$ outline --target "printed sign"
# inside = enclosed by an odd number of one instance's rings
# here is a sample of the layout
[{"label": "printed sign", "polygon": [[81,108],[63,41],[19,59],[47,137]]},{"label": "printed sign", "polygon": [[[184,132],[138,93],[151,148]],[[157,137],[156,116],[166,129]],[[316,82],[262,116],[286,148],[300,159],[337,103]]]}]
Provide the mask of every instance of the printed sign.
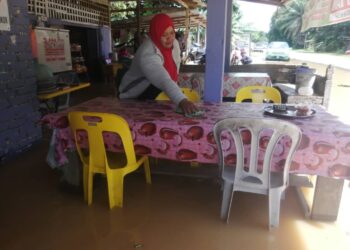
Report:
[{"label": "printed sign", "polygon": [[35,27],[35,33],[37,46],[38,56],[38,61],[39,63],[48,65],[54,73],[59,72],[71,70],[72,68],[70,49],[69,36],[69,31],[61,29],[54,29],[42,27]]},{"label": "printed sign", "polygon": [[58,38],[48,37],[43,37],[44,51],[45,55],[45,59],[47,62],[56,61],[65,61],[64,41],[62,38],[56,37]]},{"label": "printed sign", "polygon": [[303,20],[302,31],[303,32],[310,28],[314,27],[318,27],[330,25],[348,21],[350,21],[350,0],[309,0],[305,7],[305,11],[303,16]]},{"label": "printed sign", "polygon": [[0,30],[10,31],[10,22],[8,9],[8,5],[7,0],[0,0]]}]

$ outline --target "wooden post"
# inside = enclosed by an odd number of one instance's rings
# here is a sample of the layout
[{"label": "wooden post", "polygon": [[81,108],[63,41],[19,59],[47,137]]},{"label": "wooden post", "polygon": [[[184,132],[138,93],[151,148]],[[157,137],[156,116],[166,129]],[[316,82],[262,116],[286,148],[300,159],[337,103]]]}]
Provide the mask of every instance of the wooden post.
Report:
[{"label": "wooden post", "polygon": [[344,183],[344,180],[318,176],[317,179],[312,208],[311,213],[311,219],[317,220],[321,220],[334,221],[337,219]]},{"label": "wooden post", "polygon": [[208,9],[207,18],[207,30],[208,34],[211,34],[207,37],[206,58],[206,67],[204,95],[204,101],[218,102],[222,102],[222,90],[224,71],[224,60],[226,44],[226,35],[227,27],[226,29],[227,18],[226,14],[228,0],[208,0],[207,9]]},{"label": "wooden post", "polygon": [[186,8],[185,13],[185,27],[184,38],[186,42],[185,43],[185,54],[184,58],[186,58],[188,54],[189,50],[188,46],[189,32],[190,19],[190,15],[189,11],[190,12],[188,8]]},{"label": "wooden post", "polygon": [[230,67],[230,59],[232,47],[231,45],[232,35],[232,15],[233,7],[232,9],[233,0],[228,0],[227,4],[227,8],[226,12],[227,16],[226,29],[226,46],[225,51],[226,49],[225,56],[225,62],[224,60],[225,66],[225,72],[228,72]]},{"label": "wooden post", "polygon": [[324,91],[323,102],[323,106],[325,106],[328,111],[330,95],[331,95],[332,80],[334,69],[332,65],[329,65],[326,70],[326,74],[325,79],[326,77]]},{"label": "wooden post", "polygon": [[137,45],[134,47],[138,47],[140,45],[141,31],[141,8],[142,8],[141,4],[141,0],[137,0],[136,12],[137,22],[137,26],[136,37],[134,37],[136,42],[137,42]]},{"label": "wooden post", "polygon": [[196,41],[199,45],[200,43],[200,25],[198,22],[197,27],[197,33],[196,36],[197,34],[196,40],[198,41]]}]

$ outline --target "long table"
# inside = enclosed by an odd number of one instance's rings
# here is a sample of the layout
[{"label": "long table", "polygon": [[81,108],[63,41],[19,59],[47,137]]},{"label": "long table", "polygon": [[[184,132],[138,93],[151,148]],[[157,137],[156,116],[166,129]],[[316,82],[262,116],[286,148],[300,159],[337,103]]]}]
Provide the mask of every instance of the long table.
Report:
[{"label": "long table", "polygon": [[[49,109],[49,105],[47,103],[49,100],[54,99],[55,99],[55,103],[54,112],[58,112],[56,111],[60,108],[65,108],[69,107],[70,93],[76,91],[86,88],[90,86],[90,83],[86,82],[87,83],[80,83],[76,85],[68,86],[62,88],[58,88],[58,89],[49,93],[45,93],[39,94],[37,96],[39,100],[45,103],[48,107]],[[57,98],[63,95],[67,95],[66,103],[60,107],[59,106],[59,102]]]},{"label": "long table", "polygon": [[[126,119],[131,129],[137,154],[146,154],[154,157],[180,161],[195,161],[203,163],[217,163],[217,148],[213,138],[212,130],[215,123],[223,118],[232,117],[251,117],[260,118],[265,117],[263,110],[267,104],[239,103],[203,103],[197,104],[206,111],[203,118],[188,118],[174,112],[175,106],[170,102],[161,102],[151,101],[143,102],[131,100],[121,101],[111,97],[100,97],[70,108],[62,112],[46,115],[42,121],[56,130],[54,144],[57,163],[61,165],[68,162],[66,152],[75,148],[67,118],[67,112],[75,110],[111,113],[120,115]],[[301,128],[303,135],[301,143],[293,159],[290,172],[298,174],[316,175],[326,178],[350,179],[350,125],[344,124],[322,107],[315,105],[316,115],[308,119],[289,120]],[[113,151],[118,148],[113,137],[105,138],[107,149]],[[281,159],[277,157],[274,162],[274,169],[278,170],[281,165],[279,161],[284,157],[281,153]],[[235,158],[229,156],[227,160]]]}]

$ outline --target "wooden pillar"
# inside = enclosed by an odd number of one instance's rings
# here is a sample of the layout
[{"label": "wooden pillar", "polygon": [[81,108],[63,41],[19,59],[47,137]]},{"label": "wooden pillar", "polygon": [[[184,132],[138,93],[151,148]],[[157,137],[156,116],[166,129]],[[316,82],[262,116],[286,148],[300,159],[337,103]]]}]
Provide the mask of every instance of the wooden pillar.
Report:
[{"label": "wooden pillar", "polygon": [[333,80],[332,81],[333,76],[334,68],[332,65],[328,65],[327,70],[326,68],[326,73],[325,78],[326,78],[324,90],[323,101],[323,106],[325,106],[328,111],[329,106],[329,102],[331,93],[331,89]]},{"label": "wooden pillar", "polygon": [[185,59],[188,54],[189,49],[188,46],[188,39],[191,39],[189,38],[190,22],[190,12],[188,8],[186,8],[185,13],[185,27],[184,38],[186,42],[185,43],[185,52],[186,50],[185,55],[186,53],[185,57]]},{"label": "wooden pillar", "polygon": [[343,179],[337,179],[328,177],[318,176],[316,178],[316,183],[314,180],[310,183],[312,188],[314,184],[314,189],[311,189],[309,185],[305,185],[307,182],[301,180],[305,179],[305,176],[294,176],[291,180],[291,184],[295,186],[299,200],[301,204],[305,217],[315,220],[330,221],[336,221],[337,219],[342,196],[344,181]]},{"label": "wooden pillar", "polygon": [[214,102],[222,102],[222,90],[224,70],[224,59],[226,44],[226,31],[227,33],[226,22],[227,4],[228,0],[208,0],[207,7],[207,30],[208,34],[207,38],[206,57],[206,63],[204,95],[204,100]]},{"label": "wooden pillar", "polygon": [[113,51],[113,47],[111,33],[111,28],[108,26],[100,26],[99,31],[100,29],[99,35],[100,33],[100,48],[101,56],[104,58],[108,58],[110,53]]},{"label": "wooden pillar", "polygon": [[141,4],[141,0],[137,0],[136,12],[137,24],[137,29],[136,36],[138,43],[141,37],[141,8],[142,8]]},{"label": "wooden pillar", "polygon": [[318,220],[322,220],[335,221],[337,218],[344,184],[344,180],[318,176],[317,179],[312,208],[311,213],[311,219]]},{"label": "wooden pillar", "polygon": [[200,43],[200,25],[198,22],[197,27],[197,34],[195,35],[197,35],[196,39],[197,41],[195,42]]},{"label": "wooden pillar", "polygon": [[230,63],[230,59],[232,47],[231,45],[232,35],[232,20],[233,0],[227,0],[227,9],[226,16],[227,14],[226,33],[226,44],[225,49],[226,47],[225,56],[225,72],[227,72],[229,71]]}]

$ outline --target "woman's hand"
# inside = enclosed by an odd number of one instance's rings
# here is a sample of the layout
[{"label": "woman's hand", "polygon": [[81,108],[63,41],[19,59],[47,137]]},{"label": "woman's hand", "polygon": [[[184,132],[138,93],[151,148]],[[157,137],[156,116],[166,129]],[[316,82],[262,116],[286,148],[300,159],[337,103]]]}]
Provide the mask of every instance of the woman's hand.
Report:
[{"label": "woman's hand", "polygon": [[179,106],[184,113],[185,114],[189,115],[194,113],[200,110],[199,109],[193,102],[192,102],[187,99],[183,99],[179,104]]}]

